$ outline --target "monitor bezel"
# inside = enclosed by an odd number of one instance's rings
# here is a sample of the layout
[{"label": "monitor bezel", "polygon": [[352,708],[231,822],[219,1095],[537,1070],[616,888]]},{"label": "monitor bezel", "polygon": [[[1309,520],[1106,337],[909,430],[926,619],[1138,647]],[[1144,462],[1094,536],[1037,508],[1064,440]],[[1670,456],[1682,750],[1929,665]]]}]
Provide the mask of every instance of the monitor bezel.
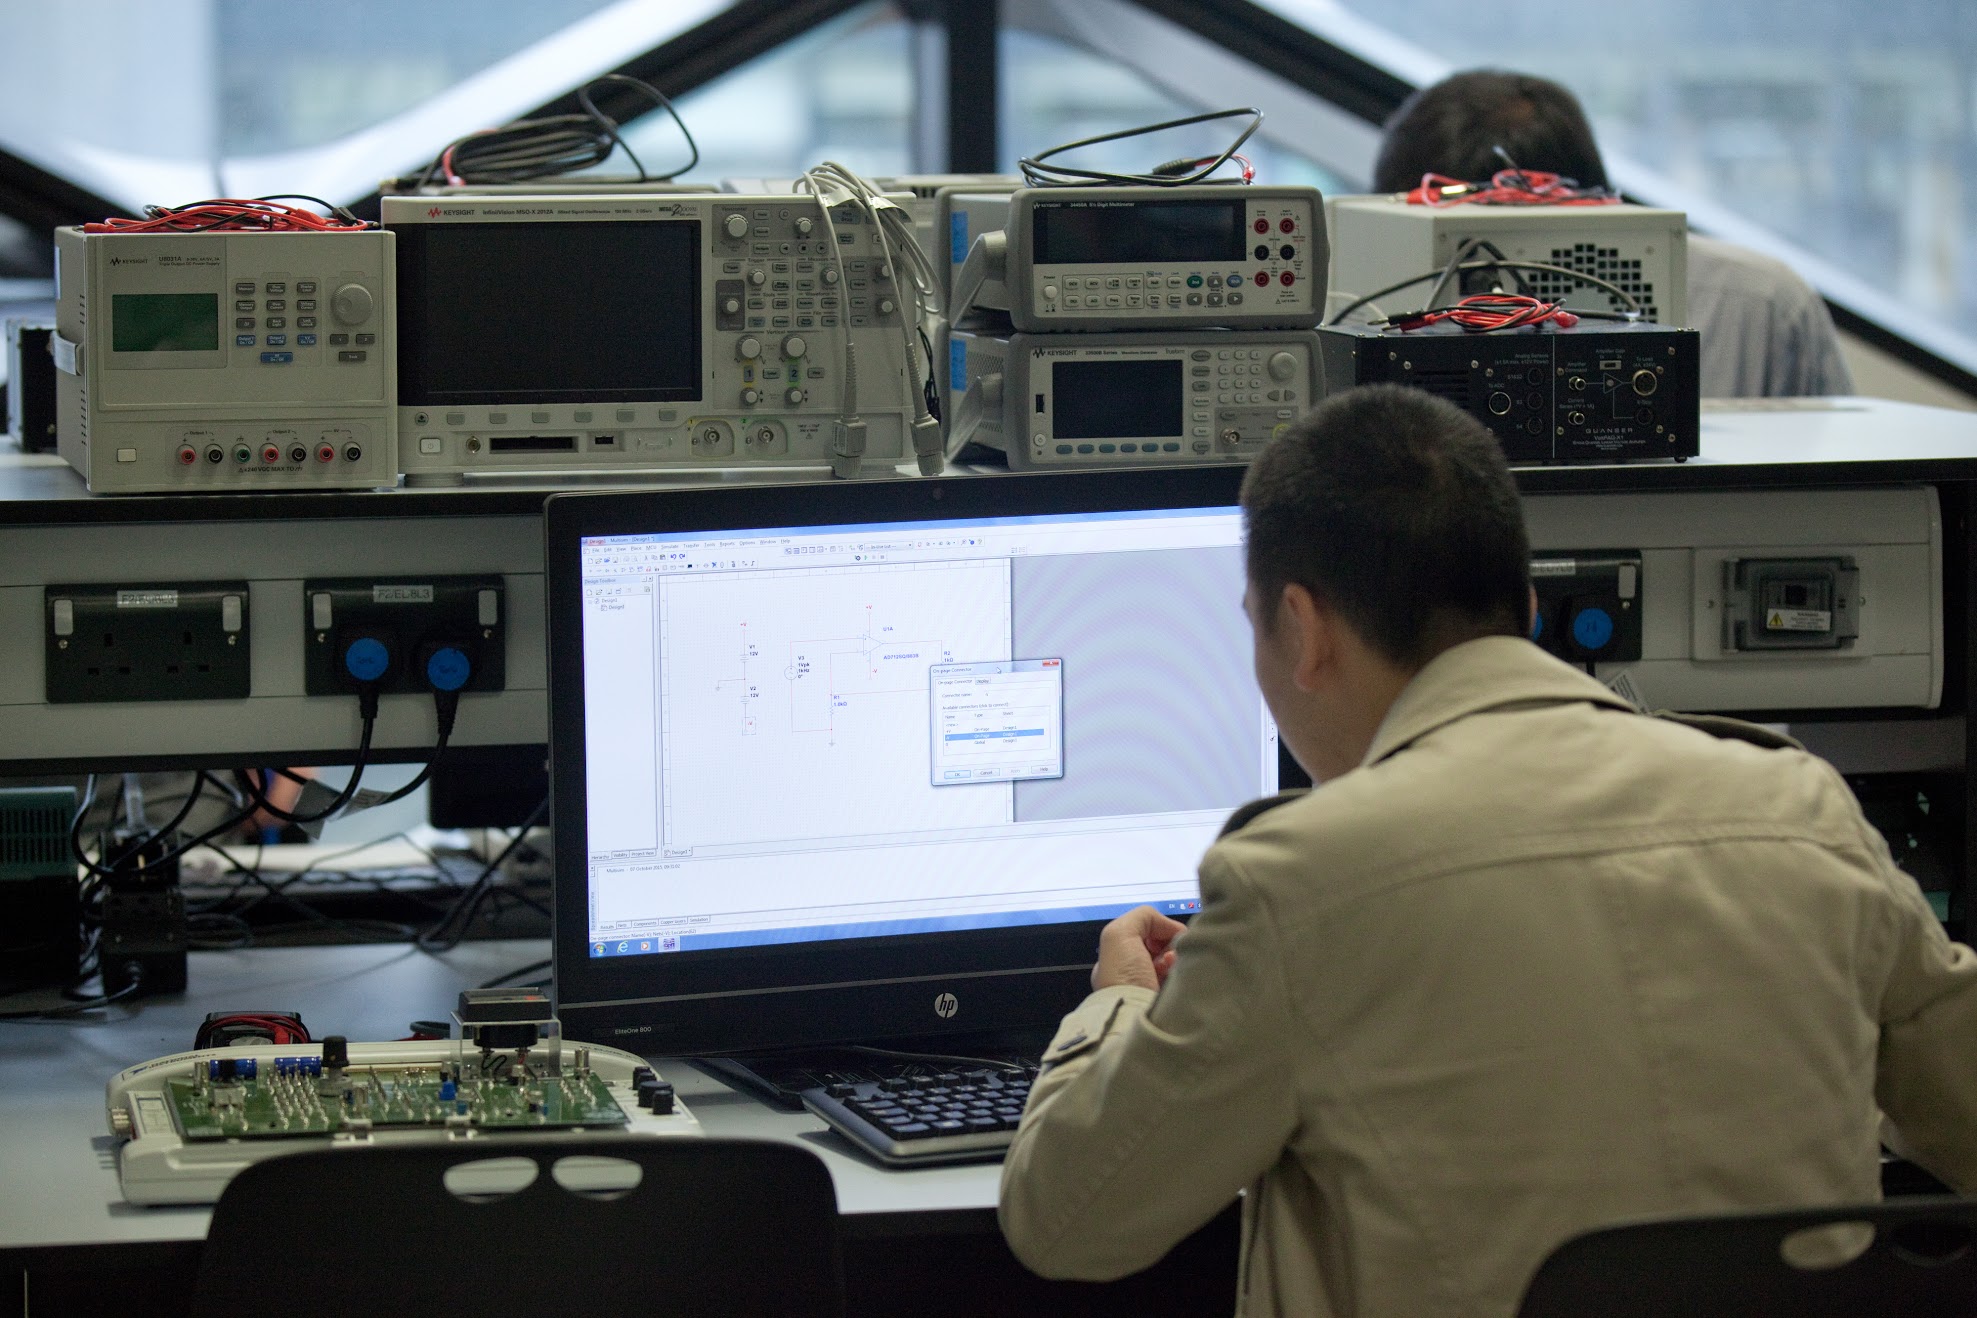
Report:
[{"label": "monitor bezel", "polygon": [[[1121,472],[1020,474],[553,495],[545,505],[553,841],[555,858],[554,971],[559,1015],[570,1037],[617,1044],[652,1056],[757,1051],[867,1040],[1048,1028],[1085,995],[1099,921],[638,956],[588,955],[584,705],[582,687],[581,541],[591,536],[1236,506],[1244,469],[1234,464]],[[944,1016],[935,1008],[949,994],[959,1008]]]}]

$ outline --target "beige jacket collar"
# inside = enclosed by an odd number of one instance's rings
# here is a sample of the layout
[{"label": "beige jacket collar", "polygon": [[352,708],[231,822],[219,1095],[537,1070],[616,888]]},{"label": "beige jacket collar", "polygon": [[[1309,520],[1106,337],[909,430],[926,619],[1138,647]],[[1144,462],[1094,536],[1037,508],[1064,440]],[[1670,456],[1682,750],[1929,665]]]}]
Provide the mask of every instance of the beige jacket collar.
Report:
[{"label": "beige jacket collar", "polygon": [[1493,635],[1466,642],[1441,653],[1420,670],[1395,701],[1375,733],[1362,764],[1371,765],[1399,751],[1425,735],[1469,715],[1504,706],[1532,703],[1589,702],[1632,713],[1633,706],[1590,676],[1550,656],[1526,639]]}]

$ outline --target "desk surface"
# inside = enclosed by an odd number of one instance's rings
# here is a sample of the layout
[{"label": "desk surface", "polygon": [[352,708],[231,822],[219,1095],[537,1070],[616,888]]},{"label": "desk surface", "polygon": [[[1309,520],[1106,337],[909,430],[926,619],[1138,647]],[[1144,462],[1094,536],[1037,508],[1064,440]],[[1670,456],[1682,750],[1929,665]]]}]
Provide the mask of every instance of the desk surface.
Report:
[{"label": "desk surface", "polygon": [[[395,945],[193,953],[188,995],[144,1001],[99,1023],[0,1022],[0,1248],[196,1239],[204,1236],[210,1212],[202,1207],[136,1207],[123,1202],[115,1173],[116,1140],[109,1135],[104,1107],[105,1082],[125,1066],[187,1048],[207,1011],[262,1007],[298,1010],[315,1034],[342,1033],[354,1040],[402,1038],[411,1020],[446,1017],[460,990],[546,957],[547,943],[530,940],[471,943],[438,957]],[[819,1152],[833,1174],[840,1211],[853,1215],[990,1210],[997,1199],[998,1163],[890,1172],[854,1153],[808,1114],[778,1113],[676,1061],[661,1061],[660,1069],[711,1135],[782,1140]]]},{"label": "desk surface", "polygon": [[[1704,406],[1700,456],[1688,461],[1539,466],[1516,469],[1517,483],[1526,494],[1941,482],[1977,480],[1977,414],[1873,398],[1715,400]],[[700,488],[716,485],[818,480],[822,475],[797,469],[654,473],[642,478],[582,473],[555,477],[477,476],[464,486],[363,492],[271,492],[254,495],[189,495],[90,496],[79,476],[54,455],[0,454],[0,525],[332,518],[336,517],[539,516],[543,497],[557,489]]]}]

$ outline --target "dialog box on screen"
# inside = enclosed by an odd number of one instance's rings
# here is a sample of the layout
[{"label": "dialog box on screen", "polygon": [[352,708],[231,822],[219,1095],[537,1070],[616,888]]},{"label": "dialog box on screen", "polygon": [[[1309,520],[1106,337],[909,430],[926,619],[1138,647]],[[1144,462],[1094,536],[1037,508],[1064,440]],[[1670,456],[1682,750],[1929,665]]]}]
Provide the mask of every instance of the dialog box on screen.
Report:
[{"label": "dialog box on screen", "polygon": [[1063,700],[1061,659],[1051,658],[932,665],[929,670],[932,701],[932,783],[937,786],[977,782],[1059,778],[1063,777]]}]

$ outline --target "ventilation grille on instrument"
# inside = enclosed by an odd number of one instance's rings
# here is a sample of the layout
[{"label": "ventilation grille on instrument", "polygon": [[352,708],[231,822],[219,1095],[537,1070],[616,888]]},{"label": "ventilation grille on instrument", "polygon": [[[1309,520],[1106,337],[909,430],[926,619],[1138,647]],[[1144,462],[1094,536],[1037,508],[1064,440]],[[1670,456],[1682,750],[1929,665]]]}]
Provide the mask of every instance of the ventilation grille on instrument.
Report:
[{"label": "ventilation grille on instrument", "polygon": [[1450,369],[1421,369],[1410,372],[1405,382],[1465,409],[1470,406],[1471,374],[1466,368]]},{"label": "ventilation grille on instrument", "polygon": [[[1624,290],[1639,302],[1644,319],[1659,321],[1653,283],[1643,278],[1640,259],[1623,256],[1618,249],[1587,242],[1552,249],[1545,262],[1605,280]],[[1551,300],[1589,295],[1600,296],[1604,291],[1563,276],[1542,271],[1522,270],[1518,272],[1531,295]],[[1612,310],[1625,310],[1624,302],[1609,293],[1603,293]]]}]

